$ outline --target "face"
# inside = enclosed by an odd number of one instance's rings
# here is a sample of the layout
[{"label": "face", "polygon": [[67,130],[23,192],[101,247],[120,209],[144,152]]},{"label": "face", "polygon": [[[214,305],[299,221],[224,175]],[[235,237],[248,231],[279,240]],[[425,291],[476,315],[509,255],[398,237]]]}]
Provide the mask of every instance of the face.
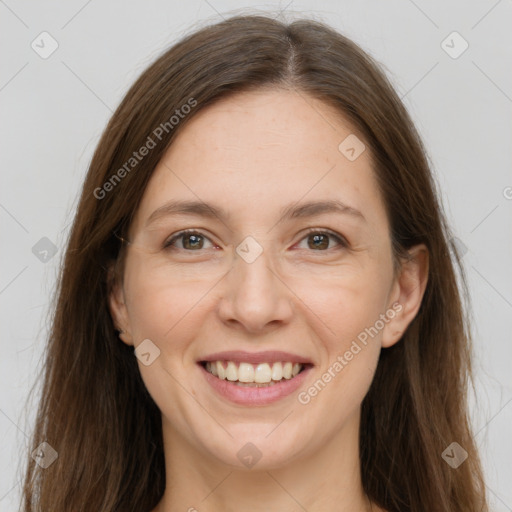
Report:
[{"label": "face", "polygon": [[[376,181],[368,148],[355,158],[362,147],[356,145],[354,153],[339,143],[357,134],[340,115],[318,99],[288,91],[265,90],[228,97],[197,113],[180,133],[155,170],[131,226],[122,282],[111,292],[111,310],[115,323],[125,331],[121,339],[145,355],[137,360],[144,383],[162,413],[164,431],[206,458],[243,468],[245,455],[262,454],[259,468],[273,468],[313,454],[333,443],[357,432],[360,406],[374,374],[381,348],[396,342],[415,309],[404,302],[411,299],[394,272],[388,221]],[[178,208],[177,202],[197,203]]]}]

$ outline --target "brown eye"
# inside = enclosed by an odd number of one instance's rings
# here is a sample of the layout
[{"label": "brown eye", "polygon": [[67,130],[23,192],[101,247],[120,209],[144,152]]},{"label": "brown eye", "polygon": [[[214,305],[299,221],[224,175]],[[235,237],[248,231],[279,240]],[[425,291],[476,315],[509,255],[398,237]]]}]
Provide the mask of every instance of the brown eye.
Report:
[{"label": "brown eye", "polygon": [[312,235],[308,235],[308,244],[309,248],[314,249],[327,249],[329,246],[329,236],[325,234],[316,234]]},{"label": "brown eye", "polygon": [[[330,232],[320,231],[311,231],[308,235],[301,240],[307,240],[307,244],[308,248],[318,252],[320,252],[337,247],[346,247],[347,243],[344,238],[339,235]],[[332,240],[336,241],[333,248]]]},{"label": "brown eye", "polygon": [[[172,237],[164,244],[164,248],[178,249],[179,250],[196,251],[204,248],[205,241],[209,239],[200,233],[196,231],[184,231],[177,234]],[[175,242],[181,240],[181,244],[175,245]]]}]

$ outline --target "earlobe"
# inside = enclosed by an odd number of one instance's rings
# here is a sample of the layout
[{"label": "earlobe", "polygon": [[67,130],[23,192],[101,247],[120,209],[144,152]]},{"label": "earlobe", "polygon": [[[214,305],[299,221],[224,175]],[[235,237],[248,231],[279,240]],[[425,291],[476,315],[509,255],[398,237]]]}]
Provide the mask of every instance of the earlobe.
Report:
[{"label": "earlobe", "polygon": [[115,272],[113,267],[109,268],[108,287],[108,301],[110,313],[115,327],[121,340],[128,345],[134,345],[129,327],[128,313],[125,301],[123,286],[115,276]]},{"label": "earlobe", "polygon": [[408,251],[408,257],[402,261],[401,265],[400,272],[394,283],[389,308],[393,309],[395,313],[393,317],[384,329],[382,340],[382,347],[386,348],[391,346],[398,342],[409,325],[416,316],[420,308],[426,288],[428,280],[429,266],[429,256],[427,247],[423,243],[412,247]]}]

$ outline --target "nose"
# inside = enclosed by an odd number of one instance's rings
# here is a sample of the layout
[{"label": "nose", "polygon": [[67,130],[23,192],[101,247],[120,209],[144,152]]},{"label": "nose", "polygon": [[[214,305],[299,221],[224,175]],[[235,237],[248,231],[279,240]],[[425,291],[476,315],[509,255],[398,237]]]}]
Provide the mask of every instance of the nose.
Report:
[{"label": "nose", "polygon": [[249,263],[237,255],[234,260],[233,266],[224,280],[221,300],[219,302],[218,313],[222,321],[230,326],[253,333],[262,333],[286,324],[290,322],[293,311],[292,302],[293,294],[275,269],[268,251],[263,251],[256,260]]}]

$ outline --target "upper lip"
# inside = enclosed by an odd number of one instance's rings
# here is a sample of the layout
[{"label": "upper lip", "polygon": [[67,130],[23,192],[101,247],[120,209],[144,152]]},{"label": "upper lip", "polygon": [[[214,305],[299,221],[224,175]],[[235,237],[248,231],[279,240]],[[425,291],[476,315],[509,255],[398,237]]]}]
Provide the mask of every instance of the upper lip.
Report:
[{"label": "upper lip", "polygon": [[207,355],[199,359],[200,362],[213,361],[231,361],[239,363],[244,362],[254,364],[281,362],[288,362],[306,364],[312,364],[311,360],[306,357],[282,351],[266,351],[258,352],[236,351],[224,351]]}]

